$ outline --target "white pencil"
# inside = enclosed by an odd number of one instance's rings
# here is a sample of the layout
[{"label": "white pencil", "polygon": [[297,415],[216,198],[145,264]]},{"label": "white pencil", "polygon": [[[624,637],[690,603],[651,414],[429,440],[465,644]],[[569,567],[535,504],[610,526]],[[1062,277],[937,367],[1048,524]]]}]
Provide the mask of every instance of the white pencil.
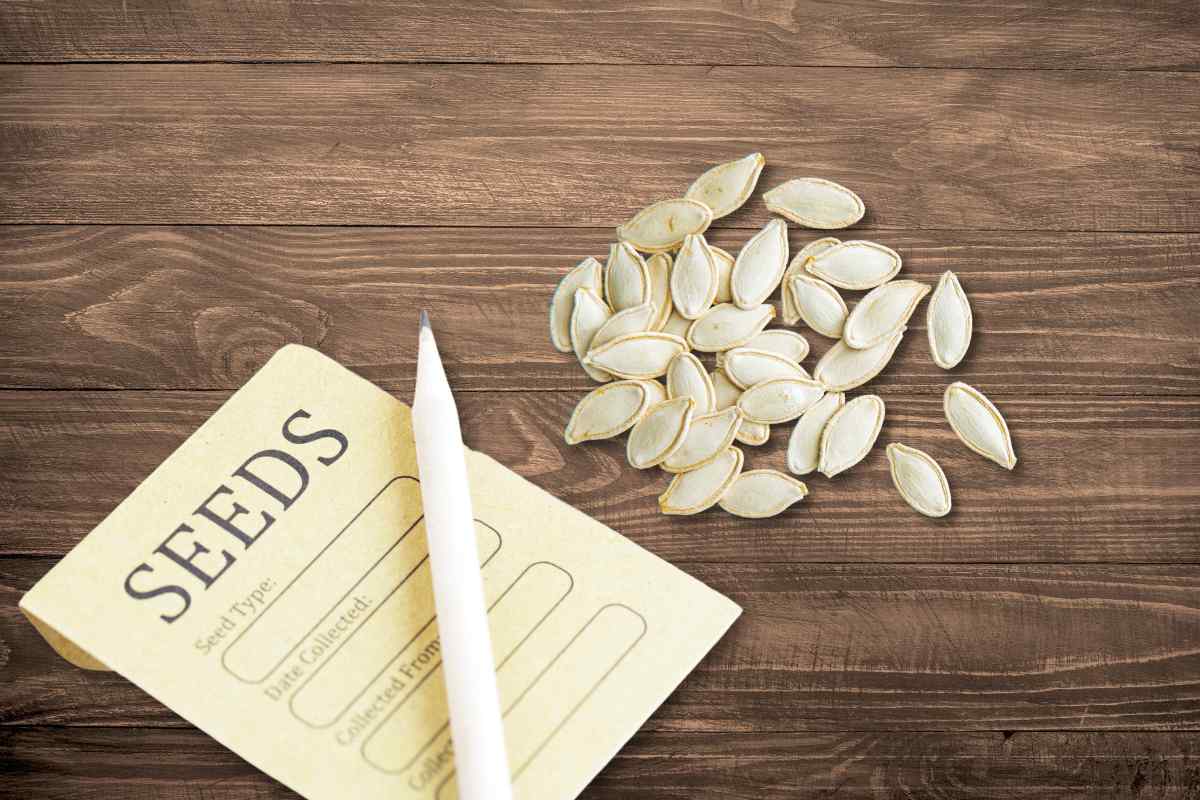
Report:
[{"label": "white pencil", "polygon": [[458,414],[426,313],[422,310],[413,412],[413,424],[441,647],[460,800],[509,800],[511,796],[510,776],[475,535],[471,499]]}]

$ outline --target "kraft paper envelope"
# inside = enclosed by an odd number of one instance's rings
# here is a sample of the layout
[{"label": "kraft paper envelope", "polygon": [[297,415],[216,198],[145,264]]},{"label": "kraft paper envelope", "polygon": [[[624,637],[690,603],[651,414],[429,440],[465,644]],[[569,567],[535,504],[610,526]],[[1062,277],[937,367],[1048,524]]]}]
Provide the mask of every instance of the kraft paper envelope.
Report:
[{"label": "kraft paper envelope", "polygon": [[[453,760],[408,406],[314,350],[290,345],[281,350],[24,597],[20,606],[58,651],[78,666],[114,669],[254,765],[311,800],[455,797]],[[538,800],[575,797],[716,642],[741,611],[734,603],[479,453],[469,452],[476,532],[516,796]]]}]

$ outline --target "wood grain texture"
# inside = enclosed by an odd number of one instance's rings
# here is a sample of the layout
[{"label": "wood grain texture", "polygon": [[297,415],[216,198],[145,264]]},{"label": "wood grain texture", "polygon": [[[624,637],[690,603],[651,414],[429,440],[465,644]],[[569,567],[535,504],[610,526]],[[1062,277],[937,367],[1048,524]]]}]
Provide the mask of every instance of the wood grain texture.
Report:
[{"label": "wood grain texture", "polygon": [[[797,800],[836,797],[848,800],[895,800],[934,797],[950,800],[1184,800],[1194,797],[1200,777],[1200,757],[1195,736],[1173,733],[1088,732],[947,734],[943,733],[841,733],[760,735],[658,732],[641,732],[624,747],[581,796],[581,800],[690,800],[717,796],[726,800]],[[0,760],[7,764],[5,789],[27,800],[69,797],[87,800],[116,797],[184,800],[215,795],[227,800],[293,800],[297,796],[198,731],[48,728],[44,729],[0,729]]]},{"label": "wood grain texture", "polygon": [[[1200,566],[911,565],[691,564],[688,571],[744,607],[744,615],[646,725],[653,730],[749,732],[868,730],[1000,731],[1042,729],[1200,729]],[[50,566],[52,559],[0,559],[0,639],[7,656],[0,669],[0,725],[182,726],[187,724],[117,675],[79,671],[53,653],[15,608],[16,597]]]},{"label": "wood grain texture", "polygon": [[[650,201],[678,195],[709,165],[759,149],[767,156],[764,187],[807,173],[838,180],[862,194],[869,212],[864,228],[934,229],[1188,231],[1200,230],[1200,133],[1193,110],[1200,104],[1200,73],[817,68],[415,65],[215,65],[143,65],[9,66],[0,68],[0,222],[374,224],[420,225],[613,226]],[[726,224],[763,219],[759,197]]]},{"label": "wood grain texture", "polygon": [[[0,231],[0,385],[22,388],[80,388],[231,389],[241,385],[282,343],[299,342],[316,347],[389,389],[411,392],[416,350],[411,331],[420,308],[430,309],[457,390],[589,389],[594,387],[572,357],[554,351],[548,340],[547,305],[555,282],[587,254],[604,258],[613,233],[607,229],[347,228],[9,226]],[[871,386],[937,397],[951,379],[965,380],[993,394],[1186,395],[1200,394],[1200,236],[1193,234],[1083,234],[896,231],[877,234],[905,257],[904,276],[932,283],[948,268],[959,274],[974,307],[975,335],[967,360],[950,374],[936,367],[929,356],[923,306],[912,320],[908,337],[886,373]],[[715,230],[711,241],[736,252],[750,230]],[[810,365],[830,342],[802,327],[813,349]],[[811,232],[792,227],[793,251],[815,237]]]},{"label": "wood grain texture", "polygon": [[[1012,474],[966,449],[944,422],[940,396],[883,393],[889,409],[879,443],[863,463],[832,480],[806,475],[811,496],[779,517],[748,522],[716,510],[690,517],[663,517],[655,500],[669,481],[659,470],[637,471],[626,463],[624,439],[567,447],[561,432],[579,393],[466,393],[458,397],[466,441],[550,492],[674,563],[719,562],[1198,562],[1200,541],[1200,400],[1008,398],[998,402],[1012,429],[1019,462]],[[227,393],[143,392],[2,392],[0,400],[0,492],[6,512],[0,518],[0,554],[62,555],[96,525],[221,404]],[[944,467],[954,491],[954,512],[940,521],[922,517],[905,505],[889,479],[883,443],[901,441],[931,453]],[[789,426],[777,426],[770,444],[746,449],[747,467],[784,468]]]},{"label": "wood grain texture", "polygon": [[958,2],[954,0],[836,3],[808,0],[763,4],[715,0],[697,2],[626,0],[596,4],[543,0],[537,4],[512,0],[390,3],[261,0],[250,6],[198,0],[149,1],[86,0],[69,3],[25,0],[0,15],[0,61],[249,61],[298,60],[337,61],[712,64],[856,66],[1197,69],[1200,46],[1200,16],[1190,0],[1160,0],[1152,3],[1104,2]]}]

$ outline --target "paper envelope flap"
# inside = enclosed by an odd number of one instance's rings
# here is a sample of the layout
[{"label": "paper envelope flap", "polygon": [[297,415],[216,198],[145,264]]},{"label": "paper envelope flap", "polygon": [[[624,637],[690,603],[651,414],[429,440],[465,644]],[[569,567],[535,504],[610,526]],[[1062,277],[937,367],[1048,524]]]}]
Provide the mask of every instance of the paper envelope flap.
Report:
[{"label": "paper envelope flap", "polygon": [[37,631],[58,654],[74,666],[89,670],[102,671],[111,671],[113,670],[91,655],[53,627],[39,618],[27,608],[22,600],[19,607]]}]

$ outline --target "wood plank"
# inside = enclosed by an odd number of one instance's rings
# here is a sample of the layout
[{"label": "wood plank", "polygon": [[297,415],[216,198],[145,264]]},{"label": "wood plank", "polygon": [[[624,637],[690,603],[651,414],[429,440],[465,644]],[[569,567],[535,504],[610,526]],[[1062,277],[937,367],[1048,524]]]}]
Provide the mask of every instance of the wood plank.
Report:
[{"label": "wood plank", "polygon": [[[1061,800],[1085,797],[1095,800],[1175,799],[1193,798],[1200,746],[1196,733],[1069,732],[1000,734],[886,733],[773,734],[643,732],[634,737],[581,795],[581,800],[728,798],[732,800],[793,800],[830,797],[869,800],[934,796],[948,800]],[[67,797],[82,799],[128,797],[186,800],[215,788],[225,800],[281,800],[299,797],[196,730],[64,729],[0,729],[0,775],[11,794],[32,800]]]},{"label": "wood plank", "polygon": [[[0,334],[0,385],[25,388],[141,388],[226,389],[239,387],[282,343],[300,342],[317,347],[380,384],[408,394],[415,370],[415,338],[408,334],[420,308],[430,308],[456,389],[590,389],[592,385],[572,357],[556,352],[548,342],[546,306],[554,285],[568,267],[589,253],[604,258],[612,232],[605,229],[344,228],[15,226],[0,228]],[[880,237],[905,256],[905,276],[933,283],[946,268],[958,272],[974,307],[976,330],[971,355],[952,375],[996,394],[1198,394],[1200,382],[1200,236],[1181,234],[1081,234],[977,232],[888,232]],[[871,385],[890,391],[938,394],[951,377],[929,358],[923,309],[912,319],[910,335],[884,376]],[[711,240],[735,252],[750,232],[720,229]],[[815,359],[830,342],[808,331]],[[810,232],[792,231],[793,250],[813,238]]]},{"label": "wood plank", "polygon": [[1188,0],[1136,4],[1122,1],[1036,3],[1017,0],[984,3],[940,0],[838,4],[807,0],[762,5],[720,0],[699,3],[623,1],[594,5],[545,0],[536,4],[496,0],[484,6],[467,1],[390,3],[269,0],[248,5],[188,0],[166,3],[77,0],[71,3],[27,0],[11,7],[0,20],[0,60],[7,61],[277,61],[446,61],[552,63],[628,63],[862,66],[1112,68],[1197,69],[1200,33],[1195,5]]},{"label": "wood plank", "polygon": [[[671,561],[795,562],[1197,562],[1200,546],[1200,400],[1009,398],[999,402],[1013,432],[1019,462],[1012,474],[968,451],[945,425],[940,396],[885,395],[889,413],[877,446],[860,465],[831,481],[817,475],[805,476],[811,496],[779,517],[748,522],[715,510],[691,517],[663,517],[654,500],[668,482],[660,470],[635,471],[626,463],[624,438],[567,448],[560,435],[577,394],[504,392],[460,394],[466,441],[535,483]],[[221,404],[226,393],[0,392],[0,491],[6,511],[0,519],[0,554],[62,555],[98,523]],[[954,492],[954,511],[940,521],[922,517],[903,504],[890,479],[882,443],[901,440],[935,455],[947,473]],[[788,425],[781,425],[767,446],[745,449],[748,467],[784,468]]]},{"label": "wood plank", "polygon": [[[929,565],[789,565],[765,564],[687,564],[688,571],[742,605],[745,614],[647,724],[654,730],[734,732],[873,730],[996,731],[1047,729],[1200,730],[1200,566]],[[52,559],[0,559],[0,642],[6,655],[0,667],[0,725],[182,726],[180,719],[117,675],[79,671],[55,655],[14,607],[19,594],[50,566]]]},{"label": "wood plank", "polygon": [[[1200,231],[1200,133],[1193,114],[1200,101],[1200,73],[819,68],[416,65],[206,65],[9,66],[0,68],[0,222],[81,222],[612,226],[652,200],[679,195],[707,165],[759,148],[769,160],[764,187],[799,174],[818,174],[847,184],[862,194],[870,211],[864,229],[934,229]],[[728,223],[761,225],[763,205],[757,200]]]}]

